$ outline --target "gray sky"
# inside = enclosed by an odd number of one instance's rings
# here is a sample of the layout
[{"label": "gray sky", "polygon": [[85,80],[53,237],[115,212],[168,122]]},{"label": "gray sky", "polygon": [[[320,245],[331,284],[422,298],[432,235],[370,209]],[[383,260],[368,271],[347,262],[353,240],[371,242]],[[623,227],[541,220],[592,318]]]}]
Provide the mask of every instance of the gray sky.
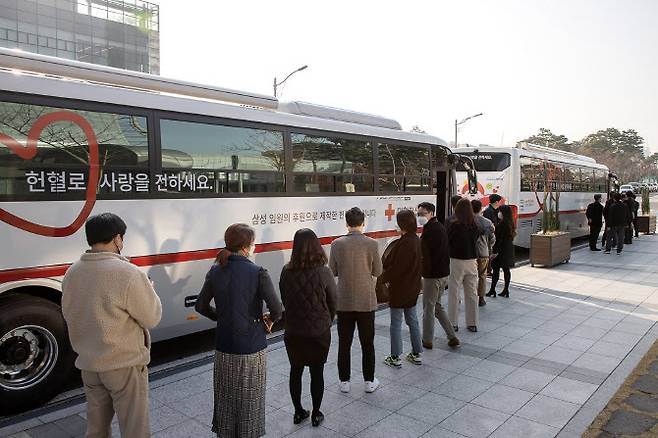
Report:
[{"label": "gray sky", "polygon": [[654,152],[658,152],[658,0],[565,0],[355,1],[269,1],[155,0],[161,5],[161,75],[271,95],[273,76],[281,78],[304,63],[310,67],[292,77],[282,91],[281,100],[299,100],[379,114],[398,119],[406,130],[414,124],[450,142],[454,136],[453,121],[482,111],[485,115],[466,123],[460,130],[459,143],[511,145],[544,127],[575,140],[603,128],[636,129]]}]

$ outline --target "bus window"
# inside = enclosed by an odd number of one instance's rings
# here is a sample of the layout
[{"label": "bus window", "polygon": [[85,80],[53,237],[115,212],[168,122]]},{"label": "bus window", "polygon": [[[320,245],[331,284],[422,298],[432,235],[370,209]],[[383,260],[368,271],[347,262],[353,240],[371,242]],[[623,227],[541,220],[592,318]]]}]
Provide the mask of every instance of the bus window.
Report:
[{"label": "bus window", "polygon": [[338,137],[320,136],[292,133],[291,139],[293,162],[293,191],[298,192],[309,193],[334,192],[349,193],[372,192],[374,183],[374,164],[372,144],[366,140],[350,139]]},{"label": "bus window", "polygon": [[89,174],[90,162],[88,134],[83,130],[84,126],[90,127],[98,145],[98,163],[100,170],[98,194],[149,192],[149,170],[148,137],[146,117],[141,116],[76,110],[0,101],[0,133],[15,139],[19,145],[27,145],[28,132],[36,125],[46,123],[39,136],[34,156],[25,159],[19,156],[4,143],[0,143],[0,197],[15,199],[32,199],[37,196],[57,195],[57,199],[84,199]]},{"label": "bus window", "polygon": [[[510,154],[506,153],[483,152],[479,153],[474,152],[462,152],[458,149],[454,152],[459,155],[463,155],[470,158],[474,163],[476,171],[501,171],[507,169],[511,164],[511,158]],[[460,163],[457,164],[457,172],[465,172],[466,168]]]},{"label": "bus window", "polygon": [[431,190],[431,185],[429,151],[428,147],[406,146],[390,144],[378,144],[379,172],[378,179],[381,192],[423,192]]},{"label": "bus window", "polygon": [[157,176],[156,183],[158,191],[172,193],[228,193],[285,192],[283,132],[269,130],[163,119],[160,123],[161,135],[162,174]]}]

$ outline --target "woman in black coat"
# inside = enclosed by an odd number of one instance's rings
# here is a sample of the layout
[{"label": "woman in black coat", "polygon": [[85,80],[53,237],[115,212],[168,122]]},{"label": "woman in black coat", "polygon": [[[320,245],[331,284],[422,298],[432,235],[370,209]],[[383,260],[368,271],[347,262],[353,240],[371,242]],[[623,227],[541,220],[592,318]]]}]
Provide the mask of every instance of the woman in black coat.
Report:
[{"label": "woman in black coat", "polygon": [[401,237],[391,243],[392,247],[383,261],[383,272],[380,278],[381,283],[388,284],[390,297],[389,304],[391,319],[390,331],[391,345],[391,354],[383,361],[388,365],[394,367],[401,367],[400,356],[402,352],[401,325],[403,315],[411,333],[412,351],[405,357],[408,361],[416,365],[421,365],[422,342],[416,308],[417,301],[421,287],[422,259],[421,240],[416,234],[417,228],[416,215],[410,210],[402,210],[397,213],[396,219],[400,229]]},{"label": "woman in black coat", "polygon": [[331,325],[336,312],[336,287],[334,277],[330,269],[326,266],[327,258],[315,233],[309,229],[300,229],[295,234],[290,262],[283,268],[280,279],[280,291],[285,310],[285,330],[284,339],[291,367],[289,384],[291,397],[295,410],[293,422],[298,424],[309,416],[309,412],[303,408],[301,403],[302,377],[305,365],[309,367],[311,378],[311,392],[313,407],[311,418],[313,427],[318,427],[325,417],[320,410],[324,389],[323,367],[326,362],[331,341]]},{"label": "woman in black coat", "polygon": [[504,290],[497,296],[509,297],[509,287],[511,279],[511,273],[510,268],[514,266],[514,261],[513,240],[515,236],[515,227],[511,208],[506,205],[502,205],[499,209],[499,217],[501,220],[497,226],[495,231],[496,239],[493,250],[492,273],[492,281],[490,290],[486,295],[490,297],[496,297],[496,285],[499,279],[501,268],[504,273]]}]

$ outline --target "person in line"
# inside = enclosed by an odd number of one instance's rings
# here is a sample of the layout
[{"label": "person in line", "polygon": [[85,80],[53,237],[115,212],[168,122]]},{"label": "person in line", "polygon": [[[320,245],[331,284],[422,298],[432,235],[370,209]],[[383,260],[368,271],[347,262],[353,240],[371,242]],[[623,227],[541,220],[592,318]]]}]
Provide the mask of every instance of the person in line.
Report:
[{"label": "person in line", "polygon": [[410,331],[412,347],[412,351],[405,358],[414,365],[422,365],[422,349],[421,336],[416,307],[421,287],[422,255],[420,238],[416,235],[417,227],[416,215],[410,210],[399,210],[396,216],[397,223],[401,237],[397,240],[391,242],[392,248],[383,262],[383,272],[380,277],[381,282],[389,284],[390,331],[391,353],[385,358],[384,363],[389,366],[399,368],[402,364],[400,357],[402,353],[401,325],[403,316]]},{"label": "person in line", "polygon": [[335,240],[331,244],[329,265],[334,275],[338,277],[337,294],[337,327],[339,339],[338,366],[340,391],[346,393],[350,391],[351,368],[351,349],[355,327],[357,327],[362,351],[362,370],[365,383],[365,391],[370,394],[377,389],[380,383],[375,374],[374,320],[377,301],[375,286],[376,279],[382,272],[382,264],[378,249],[377,241],[364,235],[365,213],[357,207],[353,207],[345,213],[348,234]]},{"label": "person in line", "polygon": [[627,226],[625,229],[625,244],[633,244],[633,226],[635,219],[635,201],[633,200],[634,194],[632,191],[628,191],[623,196],[622,200],[626,205],[628,209],[629,215],[627,219]]},{"label": "person in line", "polygon": [[160,322],[162,311],[161,302],[146,274],[121,254],[127,226],[121,218],[111,212],[89,217],[85,225],[86,238],[90,248],[67,270],[62,283],[62,312],[67,324],[69,337],[73,349],[78,355],[74,365],[81,371],[87,402],[87,426],[86,437],[91,438],[111,438],[111,420],[116,412],[122,437],[150,437],[148,366],[150,359],[150,330]]},{"label": "person in line", "polygon": [[637,201],[635,193],[631,192],[631,196],[633,201],[633,221],[632,221],[635,239],[639,237],[639,233],[637,224],[638,220],[638,217],[640,206],[639,202]]},{"label": "person in line", "polygon": [[[607,231],[608,227],[607,225],[608,219],[608,215],[609,207],[615,202],[614,199],[615,192],[611,191],[608,196],[604,205],[603,212],[603,217],[606,225],[603,227],[604,229],[601,242],[601,248],[605,248],[607,242],[608,236]],[[613,240],[612,245],[617,245]]]},{"label": "person in line", "polygon": [[305,366],[309,367],[311,379],[310,387],[313,409],[311,415],[312,426],[317,427],[325,418],[320,409],[324,391],[324,364],[326,363],[331,341],[331,325],[336,313],[336,286],[333,274],[327,265],[327,257],[315,233],[307,227],[295,233],[290,261],[283,267],[279,283],[282,301],[286,312],[284,340],[290,364],[290,375],[289,388],[295,411],[293,418],[294,424],[298,424],[309,416],[309,411],[304,409],[301,403],[302,377]]},{"label": "person in line", "polygon": [[600,202],[602,198],[601,194],[596,194],[594,197],[594,202],[589,204],[586,211],[586,215],[590,229],[589,242],[590,251],[601,251],[601,249],[597,248],[597,243],[600,231],[603,225],[603,213],[604,207]]},{"label": "person in line", "polygon": [[483,216],[491,221],[496,228],[500,220],[499,219],[498,210],[501,204],[502,198],[500,195],[494,193],[489,196],[489,203],[488,207],[484,210]]},{"label": "person in line", "polygon": [[480,231],[480,236],[477,241],[476,250],[477,255],[478,277],[478,306],[482,306],[486,305],[485,299],[487,274],[489,266],[489,260],[496,240],[494,224],[482,215],[482,204],[480,200],[474,199],[471,202],[475,217],[475,221]]},{"label": "person in line", "polygon": [[[266,350],[266,333],[270,331],[272,324],[282,317],[282,307],[267,270],[253,263],[249,258],[254,251],[255,231],[248,224],[237,223],[229,226],[224,233],[225,248],[217,255],[217,262],[209,269],[195,307],[197,313],[217,322],[214,367],[214,403],[212,430],[219,436],[257,437],[265,435]],[[267,306],[269,314],[263,314],[263,301]],[[214,300],[215,307],[209,303]]]},{"label": "person in line", "polygon": [[455,210],[455,219],[447,229],[450,257],[449,294],[448,306],[450,319],[453,325],[454,330],[458,332],[459,296],[460,289],[463,288],[465,311],[465,317],[468,331],[477,332],[478,313],[477,298],[477,286],[478,278],[476,244],[480,234],[476,224],[471,203],[468,199],[463,198],[457,204]]},{"label": "person in line", "polygon": [[496,228],[496,241],[493,249],[492,274],[492,280],[490,290],[487,296],[496,297],[496,287],[500,274],[500,268],[504,273],[504,287],[502,292],[498,296],[509,298],[509,287],[511,280],[511,273],[510,268],[514,266],[514,257],[513,242],[516,232],[511,207],[505,205],[501,205],[498,213],[500,222]]},{"label": "person in line", "polygon": [[418,222],[424,228],[421,235],[423,291],[423,320],[422,339],[423,347],[427,349],[433,349],[434,329],[434,317],[438,320],[448,339],[448,345],[453,348],[459,346],[460,342],[455,333],[451,323],[441,303],[441,296],[447,285],[450,271],[450,264],[448,238],[445,227],[438,220],[435,216],[435,206],[427,201],[418,205]]},{"label": "person in line", "polygon": [[627,206],[623,201],[621,193],[614,193],[614,202],[609,207],[608,214],[606,220],[606,229],[608,236],[605,249],[605,254],[610,254],[613,240],[616,242],[616,249],[617,255],[621,255],[624,244],[624,236],[625,230],[628,226],[631,214]]}]

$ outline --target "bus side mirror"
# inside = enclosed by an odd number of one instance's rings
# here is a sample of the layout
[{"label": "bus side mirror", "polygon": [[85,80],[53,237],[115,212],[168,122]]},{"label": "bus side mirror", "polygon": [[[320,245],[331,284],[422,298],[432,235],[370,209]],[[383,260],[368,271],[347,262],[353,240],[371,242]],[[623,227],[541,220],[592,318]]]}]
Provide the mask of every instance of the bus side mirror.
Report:
[{"label": "bus side mirror", "polygon": [[468,188],[469,194],[474,195],[478,194],[478,187],[477,174],[476,170],[471,168],[467,170],[467,174]]}]

